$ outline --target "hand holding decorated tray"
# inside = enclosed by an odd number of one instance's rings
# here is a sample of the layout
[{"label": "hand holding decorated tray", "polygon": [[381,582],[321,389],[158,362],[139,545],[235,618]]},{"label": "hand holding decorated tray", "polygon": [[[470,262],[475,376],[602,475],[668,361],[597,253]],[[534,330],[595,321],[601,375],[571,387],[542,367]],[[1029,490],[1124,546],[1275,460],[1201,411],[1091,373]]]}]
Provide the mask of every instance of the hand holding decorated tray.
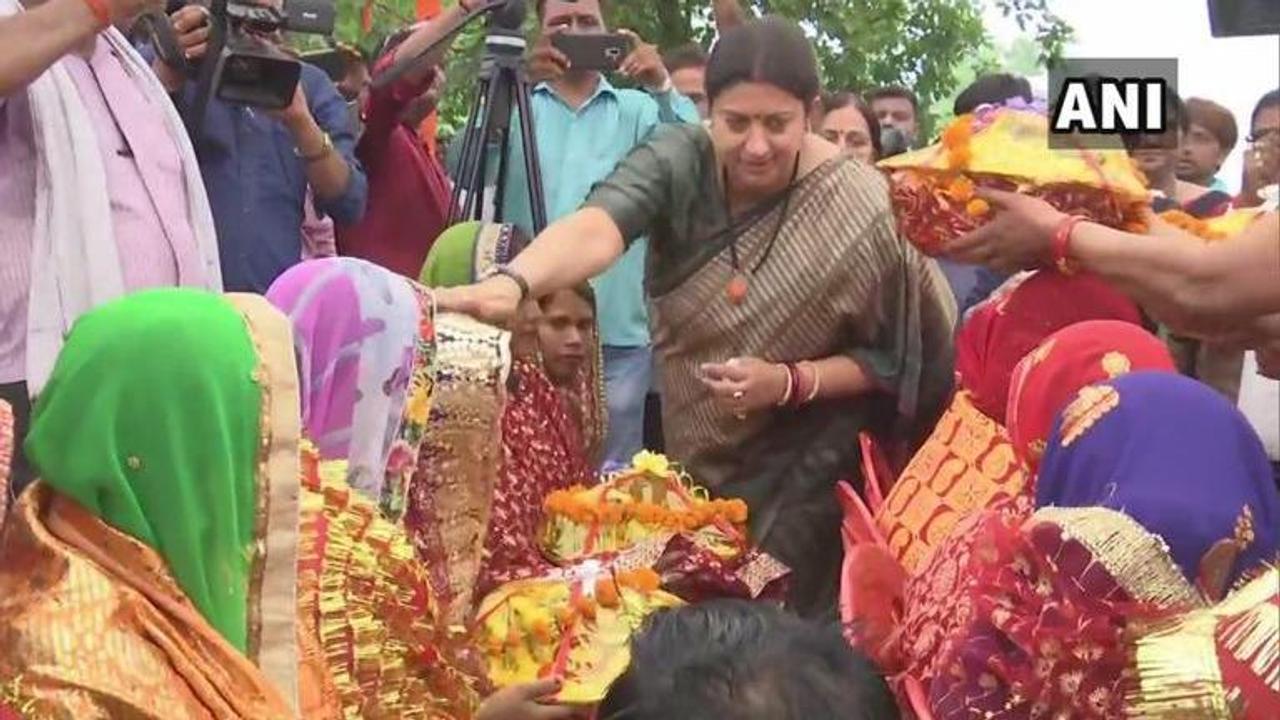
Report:
[{"label": "hand holding decorated tray", "polygon": [[1048,119],[1042,107],[1016,101],[1004,106],[985,106],[955,119],[943,132],[938,144],[881,161],[879,165],[889,176],[893,203],[902,236],[927,255],[944,254],[949,243],[986,223],[992,208],[974,193],[981,186],[1038,196],[1064,213],[1083,216],[1107,226],[1134,231],[1145,231],[1145,214],[1149,201],[1147,183],[1125,151],[1082,148],[1051,150]]}]

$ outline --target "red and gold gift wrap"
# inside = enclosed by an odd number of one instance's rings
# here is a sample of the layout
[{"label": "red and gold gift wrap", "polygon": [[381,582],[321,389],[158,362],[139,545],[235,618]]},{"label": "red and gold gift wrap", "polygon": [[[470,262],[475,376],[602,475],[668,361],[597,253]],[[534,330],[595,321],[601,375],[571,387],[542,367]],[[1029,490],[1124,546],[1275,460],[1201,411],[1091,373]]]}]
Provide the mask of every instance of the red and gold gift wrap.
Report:
[{"label": "red and gold gift wrap", "polygon": [[1040,197],[1063,212],[1083,216],[1111,227],[1135,230],[1145,229],[1144,214],[1150,196],[1144,179],[1125,151],[1077,148],[1060,150],[1050,149],[1048,118],[1033,110],[1006,108],[983,108],[975,113],[957,117],[944,131],[938,144],[883,160],[878,165],[889,174],[894,207],[901,234],[924,253],[934,256],[945,251],[947,244],[984,224],[992,212],[987,202],[974,194],[979,186],[1014,191]]}]

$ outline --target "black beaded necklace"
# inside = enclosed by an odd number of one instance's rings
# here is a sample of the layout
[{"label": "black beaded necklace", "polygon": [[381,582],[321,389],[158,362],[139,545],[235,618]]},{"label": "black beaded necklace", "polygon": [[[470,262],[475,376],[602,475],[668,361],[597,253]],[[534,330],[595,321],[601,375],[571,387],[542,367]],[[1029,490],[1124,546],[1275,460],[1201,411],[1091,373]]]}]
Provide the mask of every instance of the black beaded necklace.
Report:
[{"label": "black beaded necklace", "polygon": [[[787,218],[794,185],[799,173],[801,153],[797,152],[791,176],[783,193],[782,207],[770,237],[761,256],[748,274],[741,265],[737,245],[738,227],[731,227],[729,244],[731,265],[733,273],[726,287],[726,296],[733,305],[740,305],[745,301],[749,291],[749,275],[754,276],[763,266],[770,256]],[[728,201],[728,172],[722,169],[722,186],[724,190],[723,199],[726,217],[731,217]]]}]

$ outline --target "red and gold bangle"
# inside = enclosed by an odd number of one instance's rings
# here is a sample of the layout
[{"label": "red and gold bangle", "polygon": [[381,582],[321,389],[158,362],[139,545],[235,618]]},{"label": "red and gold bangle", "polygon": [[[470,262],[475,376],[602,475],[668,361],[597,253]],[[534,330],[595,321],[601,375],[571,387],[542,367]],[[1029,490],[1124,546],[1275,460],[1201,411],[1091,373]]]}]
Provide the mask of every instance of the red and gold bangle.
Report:
[{"label": "red and gold bangle", "polygon": [[790,364],[789,367],[794,375],[794,391],[790,401],[789,406],[794,409],[800,408],[803,404],[804,398],[808,391],[805,375],[802,371],[801,364]]},{"label": "red and gold bangle", "polygon": [[1055,230],[1051,242],[1051,251],[1053,264],[1063,275],[1070,275],[1075,273],[1076,269],[1070,259],[1069,254],[1072,233],[1077,224],[1089,220],[1085,216],[1073,215],[1063,219]]},{"label": "red and gold bangle", "polygon": [[104,29],[111,25],[111,12],[110,8],[105,0],[83,0],[95,17],[101,29]]}]

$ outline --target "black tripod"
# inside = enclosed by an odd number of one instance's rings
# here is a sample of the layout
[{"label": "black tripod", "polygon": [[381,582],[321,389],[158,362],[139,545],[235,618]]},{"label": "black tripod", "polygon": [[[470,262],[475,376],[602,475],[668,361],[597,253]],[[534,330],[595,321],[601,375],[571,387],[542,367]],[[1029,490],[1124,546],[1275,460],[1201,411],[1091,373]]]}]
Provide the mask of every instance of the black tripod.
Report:
[{"label": "black tripod", "polygon": [[547,225],[545,200],[533,127],[529,82],[525,74],[523,57],[527,43],[518,26],[514,28],[498,25],[493,14],[488,20],[488,30],[478,84],[463,134],[461,153],[452,199],[450,224],[483,218],[492,152],[497,151],[497,170],[494,191],[494,221],[502,222],[512,131],[512,112],[514,107],[523,152],[525,176],[527,180],[534,234],[541,232]]}]

